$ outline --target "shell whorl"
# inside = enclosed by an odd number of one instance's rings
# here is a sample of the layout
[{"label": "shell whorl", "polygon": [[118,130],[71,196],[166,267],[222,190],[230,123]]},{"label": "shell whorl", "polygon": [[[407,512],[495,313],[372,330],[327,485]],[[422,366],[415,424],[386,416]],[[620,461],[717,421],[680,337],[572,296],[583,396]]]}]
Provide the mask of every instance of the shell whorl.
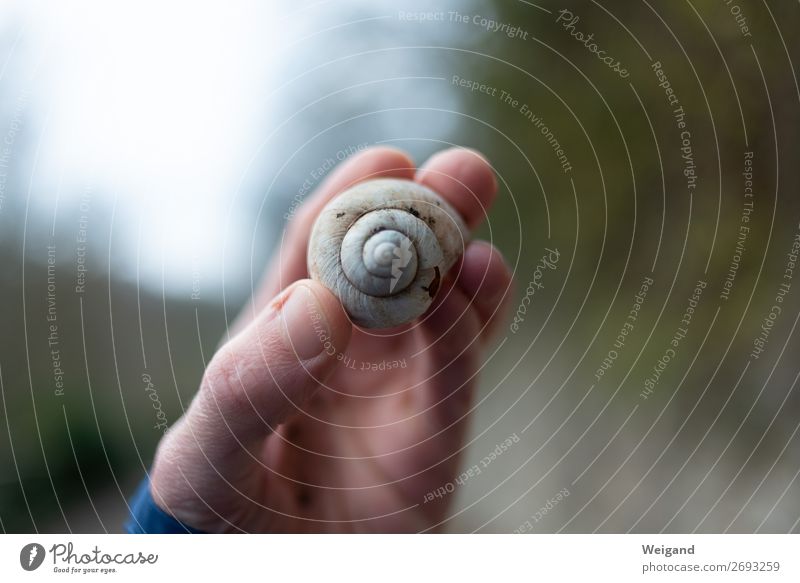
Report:
[{"label": "shell whorl", "polygon": [[338,296],[354,323],[365,328],[387,328],[411,321],[425,312],[435,297],[442,278],[465,249],[469,234],[467,227],[455,209],[431,190],[411,181],[395,179],[377,179],[360,183],[337,196],[320,213],[313,228],[308,250],[309,274]]}]

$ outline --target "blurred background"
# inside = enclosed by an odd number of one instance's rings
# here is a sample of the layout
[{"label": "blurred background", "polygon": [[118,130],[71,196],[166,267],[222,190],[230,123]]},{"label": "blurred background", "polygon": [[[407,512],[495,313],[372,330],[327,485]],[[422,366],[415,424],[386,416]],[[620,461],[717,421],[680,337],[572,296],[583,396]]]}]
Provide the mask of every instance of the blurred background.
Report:
[{"label": "blurred background", "polygon": [[0,528],[6,532],[120,532],[132,491],[151,461],[158,439],[188,403],[221,336],[255,286],[290,213],[335,165],[368,145],[387,144],[407,149],[418,163],[450,144],[478,148],[494,163],[501,194],[479,235],[501,247],[515,271],[514,317],[487,358],[464,466],[466,471],[510,438],[512,444],[481,473],[453,489],[450,532],[800,532],[800,415],[797,254],[800,214],[798,199],[800,8],[790,2],[661,0],[425,2],[285,1],[205,4],[0,2]]}]

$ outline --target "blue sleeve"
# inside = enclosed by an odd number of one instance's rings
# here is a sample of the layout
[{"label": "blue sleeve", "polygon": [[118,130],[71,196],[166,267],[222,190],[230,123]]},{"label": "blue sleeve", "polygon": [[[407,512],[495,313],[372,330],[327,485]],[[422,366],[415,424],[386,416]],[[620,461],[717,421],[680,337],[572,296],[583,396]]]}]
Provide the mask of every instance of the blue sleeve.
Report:
[{"label": "blue sleeve", "polygon": [[132,534],[203,534],[203,532],[184,524],[165,512],[155,503],[150,490],[150,479],[144,478],[130,502],[131,515],[124,526],[126,532]]}]

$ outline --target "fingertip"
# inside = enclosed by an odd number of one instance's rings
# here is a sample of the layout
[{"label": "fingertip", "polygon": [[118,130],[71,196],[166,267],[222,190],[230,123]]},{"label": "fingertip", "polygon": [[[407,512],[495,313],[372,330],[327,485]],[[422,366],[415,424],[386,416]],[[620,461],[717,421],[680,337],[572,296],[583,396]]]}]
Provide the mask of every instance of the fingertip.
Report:
[{"label": "fingertip", "polygon": [[469,148],[455,147],[434,154],[417,172],[415,180],[428,187],[446,198],[460,213],[470,228],[474,228],[485,218],[489,208],[496,197],[498,187],[495,173],[490,163],[481,153]]},{"label": "fingertip", "polygon": [[472,184],[476,190],[480,191],[486,199],[485,202],[491,203],[498,190],[498,185],[495,172],[487,157],[482,153],[476,149],[464,147],[458,147],[446,150],[442,153],[447,157],[452,156],[452,159],[462,163],[465,180],[468,184]]},{"label": "fingertip", "polygon": [[382,177],[388,177],[412,179],[415,172],[415,164],[411,157],[404,151],[398,148],[390,146],[374,146],[360,152],[347,159],[335,172],[331,177],[335,193],[360,181]]},{"label": "fingertip", "polygon": [[476,240],[469,244],[465,252],[458,280],[458,285],[466,295],[482,308],[495,308],[510,294],[512,283],[512,272],[501,252],[488,242]]},{"label": "fingertip", "polygon": [[364,150],[360,153],[353,156],[352,160],[356,163],[366,164],[365,160],[371,163],[378,163],[381,167],[376,169],[377,172],[384,172],[393,170],[404,171],[415,171],[416,167],[414,162],[409,153],[402,149],[394,146],[380,145],[382,146],[373,146]]},{"label": "fingertip", "polygon": [[333,293],[320,283],[314,280],[308,279],[304,279],[292,284],[302,286],[308,289],[313,295],[323,315],[333,341],[339,352],[344,351],[352,333],[352,323],[346,313],[341,302]]},{"label": "fingertip", "polygon": [[389,146],[374,146],[361,151],[348,158],[337,167],[332,172],[322,183],[308,203],[302,205],[290,227],[292,231],[290,240],[302,240],[304,244],[313,223],[320,211],[328,202],[340,193],[360,182],[378,178],[395,178],[413,180],[416,171],[415,165],[411,157],[401,149]]}]

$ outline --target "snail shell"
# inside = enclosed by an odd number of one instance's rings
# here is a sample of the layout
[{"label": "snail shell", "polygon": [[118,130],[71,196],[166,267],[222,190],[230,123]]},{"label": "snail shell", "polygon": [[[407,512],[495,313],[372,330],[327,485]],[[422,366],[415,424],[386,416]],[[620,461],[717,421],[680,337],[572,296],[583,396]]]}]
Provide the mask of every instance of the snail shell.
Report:
[{"label": "snail shell", "polygon": [[360,183],[340,194],[325,206],[316,220],[309,243],[307,261],[310,276],[324,285],[338,297],[354,323],[364,328],[388,328],[408,322],[422,315],[431,304],[439,288],[441,280],[463,252],[468,240],[469,232],[463,220],[452,206],[431,190],[411,181],[396,179],[377,179]]}]

